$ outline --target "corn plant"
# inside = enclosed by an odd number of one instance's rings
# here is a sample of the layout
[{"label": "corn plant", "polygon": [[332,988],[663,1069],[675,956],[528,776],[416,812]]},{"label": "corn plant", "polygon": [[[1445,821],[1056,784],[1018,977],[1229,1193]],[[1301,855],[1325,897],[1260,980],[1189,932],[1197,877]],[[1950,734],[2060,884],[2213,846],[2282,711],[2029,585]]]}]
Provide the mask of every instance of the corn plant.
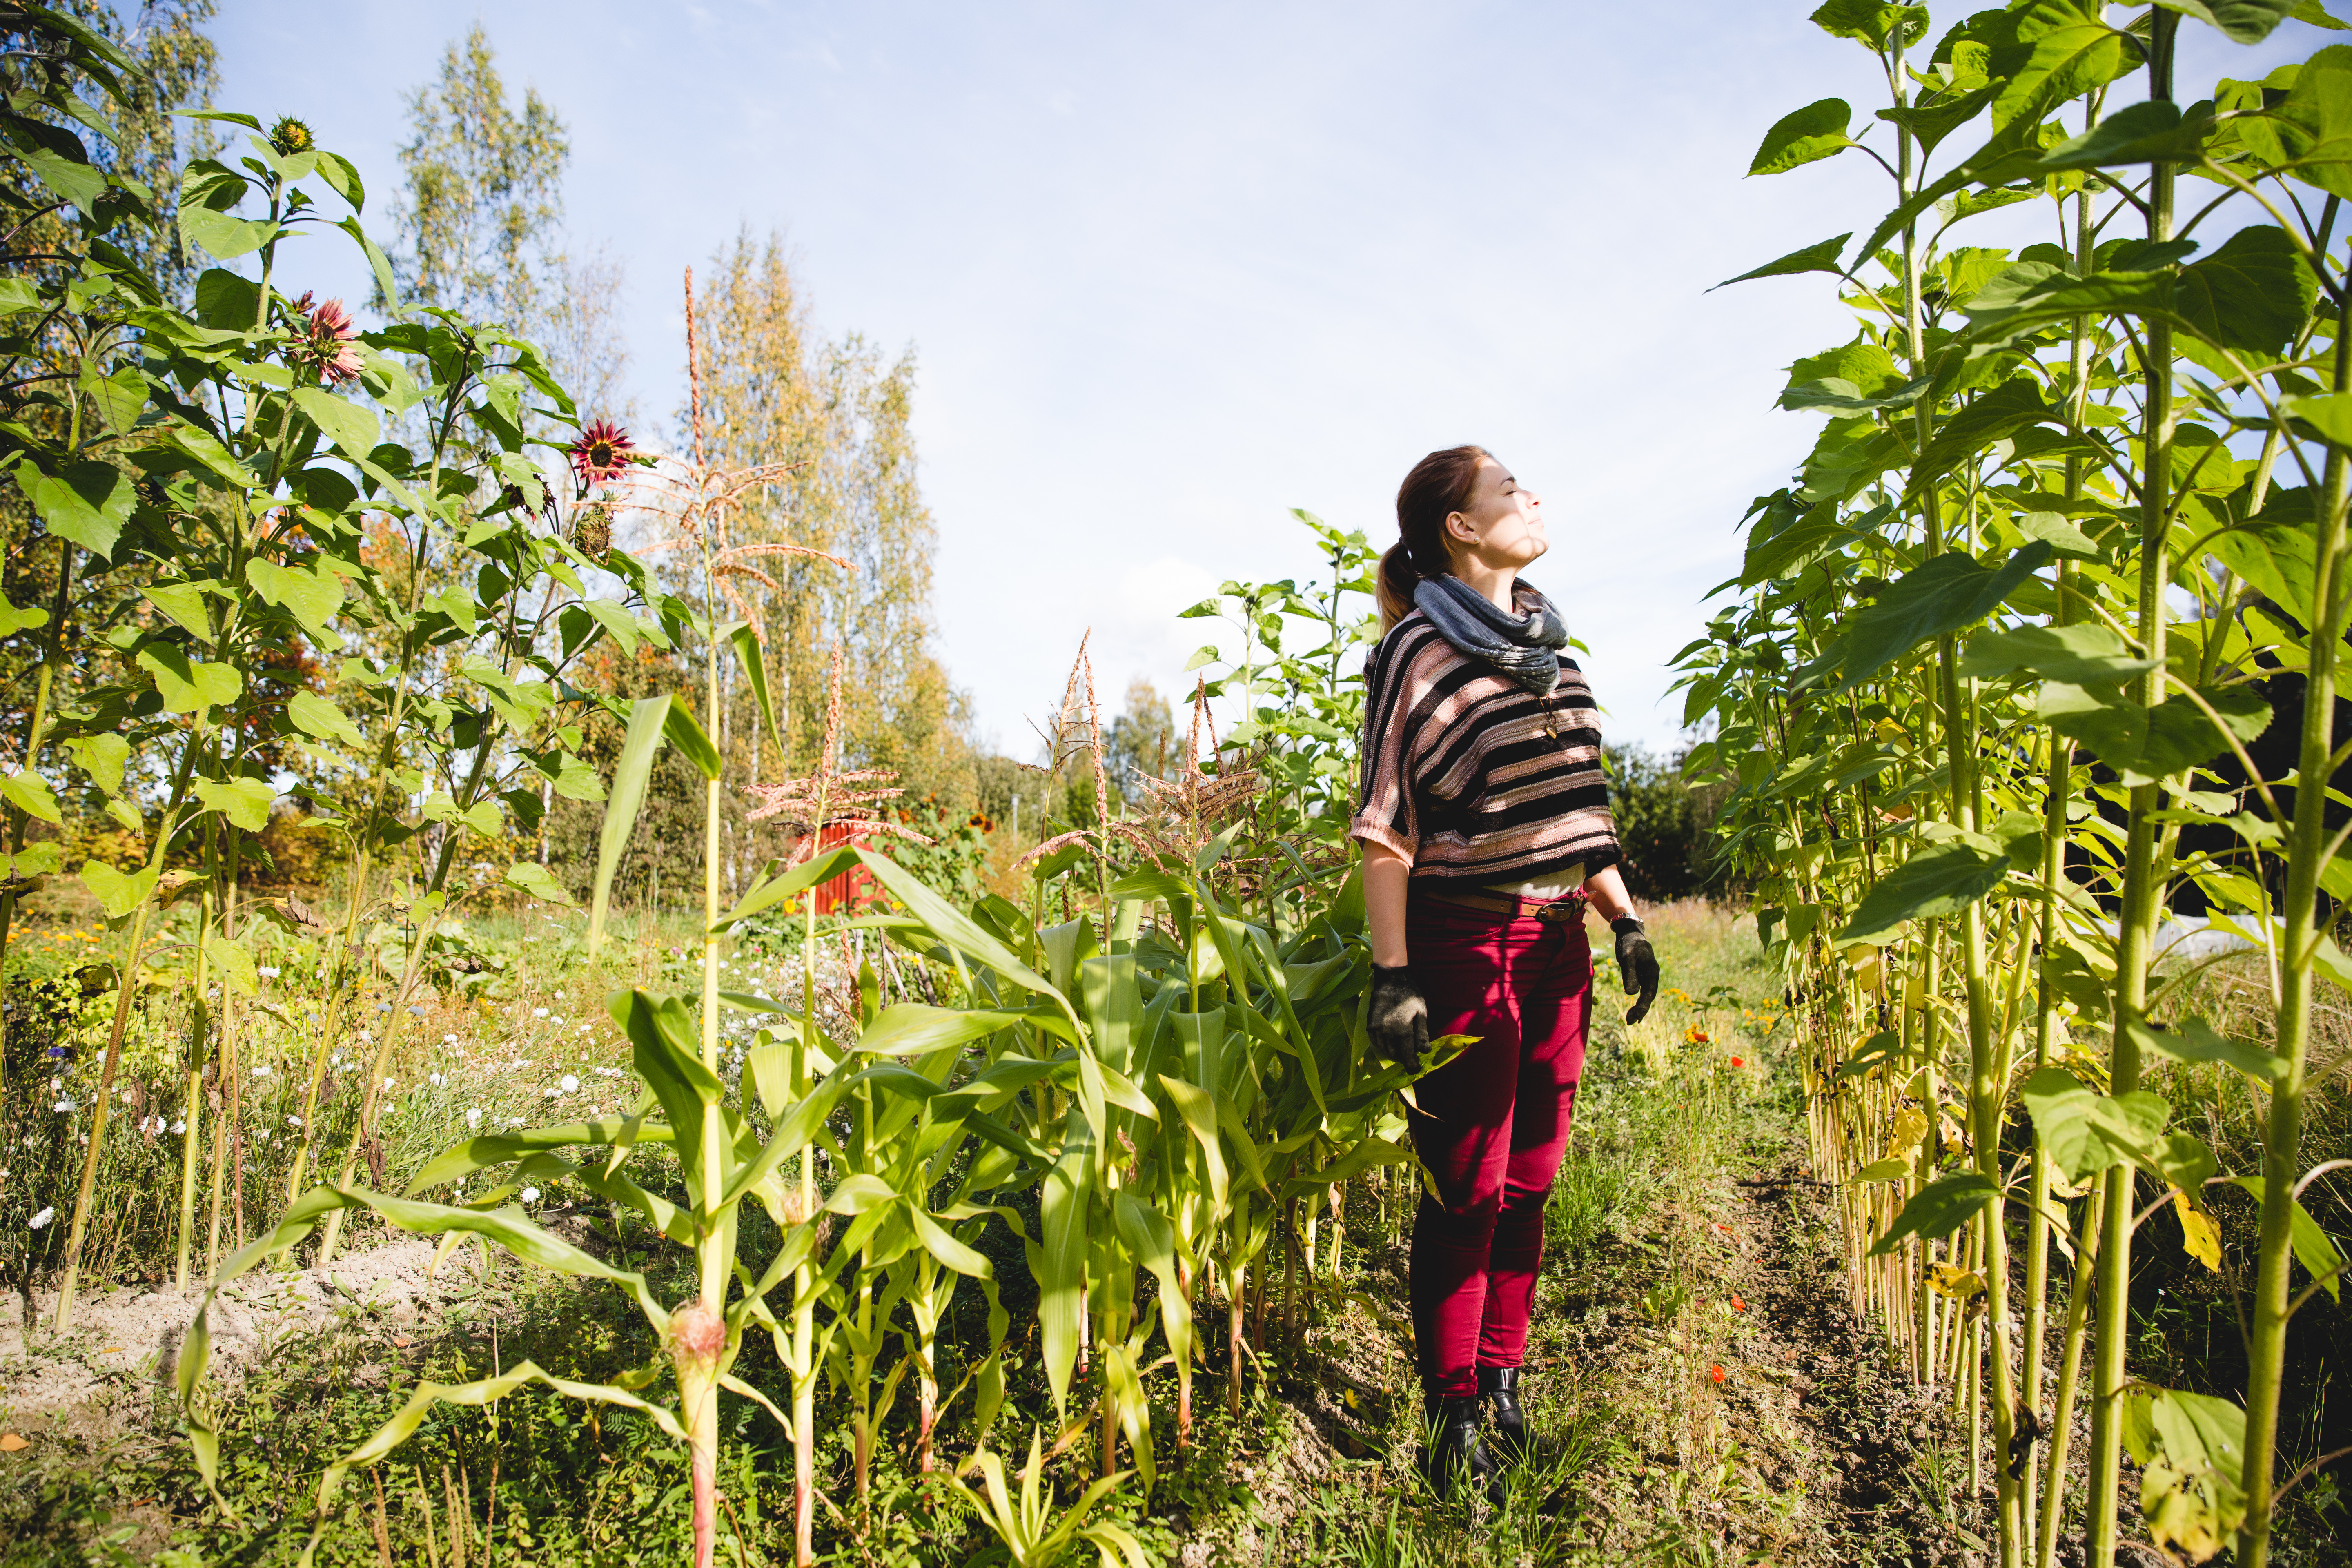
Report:
[{"label": "corn plant", "polygon": [[[1780,404],[1829,416],[1794,482],[1754,503],[1739,603],[1684,654],[1689,716],[1719,725],[1694,761],[1735,783],[1729,843],[1768,894],[1759,926],[1806,1004],[1806,1072],[1815,1158],[1842,1180],[1855,1300],[1907,1353],[1914,1372],[1990,1418],[2003,1563],[2055,1561],[2073,1417],[2087,1376],[2092,1428],[2086,1555],[2115,1560],[2120,1453],[2142,1464],[2142,1513],[2157,1543],[2200,1561],[2234,1538],[2242,1562],[2266,1554],[2284,1337],[2294,1310],[2336,1282],[2342,1258],[2301,1208],[2298,1140],[2314,977],[2352,978],[2326,933],[2318,897],[2347,891],[2320,805],[2336,765],[2334,658],[2343,629],[2347,359],[2336,324],[2346,296],[2337,206],[2348,188],[2326,140],[2352,110],[2352,49],[2328,48],[2258,83],[2225,80],[2184,110],[2173,79],[2183,16],[2252,44],[2294,15],[2338,27],[2318,6],[2161,5],[2118,26],[2103,5],[2037,0],[1960,22],[1917,64],[1926,8],[1829,4],[1813,20],[1870,53],[1887,88],[1878,148],[1840,99],[1807,105],[1769,130],[1749,173],[1770,175],[1859,148],[1894,180],[1896,205],[1856,250],[1843,234],[1732,279],[1832,273],[1862,323],[1854,341],[1797,362]],[[2262,1201],[2246,1404],[2145,1387],[2125,1364],[2131,1252],[2141,1226],[2169,1212],[2190,1254],[2218,1269],[2222,1239],[2210,1192],[2227,1179]],[[2195,969],[2157,963],[2161,913],[2189,888],[2266,962],[2279,1019],[2273,1040],[2234,1040],[2169,1005]],[[2242,1073],[2268,1100],[2263,1173],[2228,1176],[2141,1079],[2154,1055]],[[1947,242],[1959,223],[2045,201],[2063,242],[2010,250]],[[2255,760],[2283,676],[2301,679],[2296,763],[2273,778]],[[2071,1263],[2053,1399],[2042,1384],[2054,1249]],[[2031,1153],[2005,1162],[2001,1130],[2018,1109],[2032,1119]],[[1990,135],[1965,157],[1938,151],[1979,120]],[[2010,1205],[2024,1209],[2023,1279],[2014,1279]]]}]

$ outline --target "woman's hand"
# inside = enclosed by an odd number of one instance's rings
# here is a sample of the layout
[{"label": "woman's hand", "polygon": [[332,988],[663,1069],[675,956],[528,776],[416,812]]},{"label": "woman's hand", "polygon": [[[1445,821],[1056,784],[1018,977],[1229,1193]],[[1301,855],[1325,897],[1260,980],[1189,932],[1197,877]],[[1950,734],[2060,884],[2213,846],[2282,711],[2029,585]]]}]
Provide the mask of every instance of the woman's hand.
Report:
[{"label": "woman's hand", "polygon": [[1660,980],[1659,964],[1641,921],[1629,914],[1611,921],[1615,937],[1615,955],[1620,967],[1625,994],[1631,995],[1639,991],[1639,999],[1624,1016],[1627,1026],[1640,1024],[1654,1000]]},{"label": "woman's hand", "polygon": [[1397,1066],[1418,1069],[1429,1044],[1428,1008],[1406,967],[1374,965],[1367,1026],[1370,1046],[1379,1057]]},{"label": "woman's hand", "polygon": [[1659,964],[1642,922],[1633,912],[1633,903],[1618,867],[1611,864],[1588,877],[1583,888],[1591,904],[1610,924],[1615,935],[1615,952],[1626,995],[1639,994],[1639,999],[1624,1018],[1628,1026],[1640,1023],[1653,1005],[1659,984]]}]

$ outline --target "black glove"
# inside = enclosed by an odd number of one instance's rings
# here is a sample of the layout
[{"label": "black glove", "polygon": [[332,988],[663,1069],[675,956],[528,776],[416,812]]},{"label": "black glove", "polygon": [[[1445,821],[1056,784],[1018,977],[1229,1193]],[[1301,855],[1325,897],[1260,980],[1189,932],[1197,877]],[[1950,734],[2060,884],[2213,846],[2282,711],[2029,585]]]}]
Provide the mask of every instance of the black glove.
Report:
[{"label": "black glove", "polygon": [[1629,915],[1612,921],[1611,927],[1615,935],[1615,956],[1621,969],[1625,994],[1632,995],[1639,991],[1639,999],[1628,1012],[1624,1020],[1629,1026],[1640,1023],[1653,1005],[1659,984],[1659,968],[1655,953],[1638,918]]},{"label": "black glove", "polygon": [[1429,1045],[1428,1009],[1424,999],[1412,983],[1408,967],[1373,965],[1367,1028],[1370,1045],[1377,1055],[1396,1066],[1418,1068]]}]

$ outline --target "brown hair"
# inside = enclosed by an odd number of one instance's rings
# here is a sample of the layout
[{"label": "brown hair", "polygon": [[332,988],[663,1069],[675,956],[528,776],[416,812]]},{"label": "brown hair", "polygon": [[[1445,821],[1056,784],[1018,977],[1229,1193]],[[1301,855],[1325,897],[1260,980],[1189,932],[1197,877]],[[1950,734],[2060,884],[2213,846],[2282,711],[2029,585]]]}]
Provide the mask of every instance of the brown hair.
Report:
[{"label": "brown hair", "polygon": [[1376,595],[1384,631],[1412,612],[1414,588],[1422,579],[1446,574],[1453,563],[1445,532],[1445,518],[1467,508],[1473,499],[1479,464],[1492,455],[1477,445],[1463,445],[1429,453],[1412,467],[1401,486],[1395,501],[1401,538],[1381,558]]}]

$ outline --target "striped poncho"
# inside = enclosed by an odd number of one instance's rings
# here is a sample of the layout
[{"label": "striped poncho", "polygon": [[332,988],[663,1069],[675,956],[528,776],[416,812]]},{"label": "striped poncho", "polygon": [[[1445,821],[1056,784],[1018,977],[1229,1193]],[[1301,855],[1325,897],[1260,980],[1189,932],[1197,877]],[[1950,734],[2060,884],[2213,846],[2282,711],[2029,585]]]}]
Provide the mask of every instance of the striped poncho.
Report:
[{"label": "striped poncho", "polygon": [[1354,838],[1390,848],[1411,863],[1412,874],[1482,885],[1524,883],[1581,862],[1588,875],[1622,858],[1601,761],[1598,715],[1590,688],[1575,661],[1562,656],[1558,686],[1543,698],[1453,647],[1418,610],[1397,623],[1372,649],[1366,665],[1366,723]]}]

